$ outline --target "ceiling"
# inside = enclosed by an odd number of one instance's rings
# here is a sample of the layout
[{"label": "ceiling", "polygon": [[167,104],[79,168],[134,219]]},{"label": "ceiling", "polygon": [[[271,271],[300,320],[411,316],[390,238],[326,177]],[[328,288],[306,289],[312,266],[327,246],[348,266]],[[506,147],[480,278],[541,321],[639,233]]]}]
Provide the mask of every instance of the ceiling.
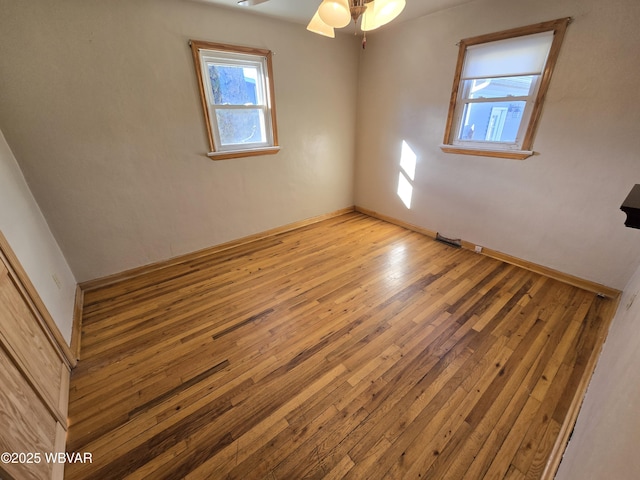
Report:
[{"label": "ceiling", "polygon": [[[257,14],[269,16],[292,22],[307,25],[320,4],[322,0],[271,0],[253,7],[237,6],[237,0],[194,0],[203,3],[208,3],[229,8],[238,9],[246,12],[250,14]],[[475,0],[407,0],[406,7],[395,22],[404,21],[415,18],[463,4],[469,3]]]}]

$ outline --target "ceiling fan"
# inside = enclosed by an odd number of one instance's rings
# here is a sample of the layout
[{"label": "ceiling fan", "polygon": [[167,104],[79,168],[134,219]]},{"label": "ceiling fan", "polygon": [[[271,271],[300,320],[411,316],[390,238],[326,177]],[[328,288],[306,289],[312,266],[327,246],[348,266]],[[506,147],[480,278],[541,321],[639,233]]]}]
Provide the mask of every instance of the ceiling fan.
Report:
[{"label": "ceiling fan", "polygon": [[[361,18],[360,27],[363,32],[371,31],[395,19],[402,11],[406,4],[406,0],[323,0],[307,27],[309,31],[332,38],[336,37],[333,29],[346,27],[352,20],[355,24]],[[270,0],[238,0],[238,5],[245,6],[254,6],[264,3]]]}]

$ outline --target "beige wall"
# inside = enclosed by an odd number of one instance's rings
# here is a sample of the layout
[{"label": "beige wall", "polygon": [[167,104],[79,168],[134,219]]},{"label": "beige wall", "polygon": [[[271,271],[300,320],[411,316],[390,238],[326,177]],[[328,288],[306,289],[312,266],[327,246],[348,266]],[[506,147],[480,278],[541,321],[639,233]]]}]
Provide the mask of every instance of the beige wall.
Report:
[{"label": "beige wall", "polygon": [[76,283],[63,255],[26,183],[21,171],[9,146],[0,131],[0,229],[10,245],[67,342],[70,342],[75,290]]},{"label": "beige wall", "polygon": [[[637,450],[640,443],[640,267],[629,282],[621,299],[619,309],[615,317],[581,409],[576,426],[557,475],[556,480],[637,480],[640,470],[640,457]],[[636,231],[636,237],[640,242],[640,231]]]},{"label": "beige wall", "polygon": [[[177,0],[87,2],[81,0],[20,2],[0,0],[0,125],[78,281],[84,281],[175,256],[353,205],[354,134],[358,52],[358,40],[349,34],[333,40],[308,33],[302,25],[296,25],[196,2]],[[274,51],[274,76],[281,152],[276,155],[214,162],[204,155],[208,149],[193,64],[187,42],[190,38],[266,48]]]},{"label": "beige wall", "polygon": [[[618,209],[633,185],[640,182],[640,134],[640,91],[637,87],[640,70],[637,54],[640,49],[640,3],[636,0],[536,0],[532,1],[482,0],[398,25],[370,38],[361,62],[356,177],[356,204],[451,237],[462,239],[621,290],[640,263],[640,243],[636,232],[623,226],[625,215]],[[459,39],[568,16],[576,19],[569,27],[548,94],[534,148],[539,155],[520,161],[445,154],[437,147],[442,143]],[[396,194],[401,141],[405,140],[418,156],[411,210],[406,209]]]}]

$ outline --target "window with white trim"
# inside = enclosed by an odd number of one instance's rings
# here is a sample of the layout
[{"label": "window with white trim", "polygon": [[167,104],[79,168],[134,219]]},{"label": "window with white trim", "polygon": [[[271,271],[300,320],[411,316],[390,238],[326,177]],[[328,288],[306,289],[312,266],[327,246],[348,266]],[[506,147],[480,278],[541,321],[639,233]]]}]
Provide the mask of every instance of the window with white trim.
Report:
[{"label": "window with white trim", "polygon": [[271,52],[266,50],[197,41],[190,41],[200,90],[210,149],[209,157],[216,159],[221,159],[277,153],[279,149],[278,144],[275,111]]},{"label": "window with white trim", "polygon": [[444,141],[441,147],[444,152],[522,159],[532,155],[533,140],[544,100],[566,28],[570,19],[564,18],[558,20],[467,39],[461,41]]}]

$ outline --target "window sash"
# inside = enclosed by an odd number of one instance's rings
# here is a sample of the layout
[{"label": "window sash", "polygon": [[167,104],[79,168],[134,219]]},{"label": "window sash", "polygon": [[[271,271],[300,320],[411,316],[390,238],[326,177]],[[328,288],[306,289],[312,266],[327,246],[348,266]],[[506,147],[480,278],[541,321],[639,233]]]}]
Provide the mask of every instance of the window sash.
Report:
[{"label": "window sash", "polygon": [[[217,147],[217,151],[234,151],[246,149],[264,148],[273,145],[273,139],[271,134],[269,109],[265,106],[255,105],[218,105],[214,104],[209,106],[210,110],[210,116],[211,122],[215,124],[215,128],[213,130]],[[264,136],[264,141],[240,142],[224,142],[220,135],[221,129],[218,123],[218,111],[254,111],[257,110],[260,114],[259,118],[261,126],[260,130]]]},{"label": "window sash", "polygon": [[[456,112],[456,134],[452,144],[457,146],[476,147],[485,149],[493,147],[508,150],[520,150],[527,126],[528,126],[540,83],[540,76],[534,76],[529,89],[529,94],[525,96],[485,97],[473,98],[469,98],[471,91],[471,80],[464,80],[463,88],[460,89],[460,97],[458,100],[458,108]],[[516,102],[525,102],[525,107],[523,111],[514,141],[480,140],[476,139],[470,140],[462,138],[464,125],[463,118],[467,110],[469,105],[475,104],[508,103],[514,103]]]},{"label": "window sash", "polygon": [[[266,57],[259,60],[242,60],[232,61],[224,57],[204,55],[202,57],[202,72],[208,72],[210,66],[232,67],[239,68],[247,67],[255,69],[257,73],[256,84],[256,105],[268,106],[266,91],[267,89],[267,77],[265,74],[265,67]],[[217,104],[212,97],[213,93],[210,76],[206,75],[207,89],[207,98],[210,104]],[[228,105],[228,103],[224,103],[223,105]]]},{"label": "window sash", "polygon": [[490,148],[499,148],[505,150],[521,150],[522,144],[522,139],[525,133],[532,110],[532,104],[529,102],[525,103],[525,107],[523,111],[514,141],[485,140],[475,139],[470,140],[462,138],[464,126],[461,120],[465,114],[467,105],[494,103],[499,104],[505,102],[501,101],[495,101],[493,102],[466,102],[460,110],[456,130],[456,137],[452,144],[456,146],[464,146],[468,148],[476,147],[485,149]]}]

